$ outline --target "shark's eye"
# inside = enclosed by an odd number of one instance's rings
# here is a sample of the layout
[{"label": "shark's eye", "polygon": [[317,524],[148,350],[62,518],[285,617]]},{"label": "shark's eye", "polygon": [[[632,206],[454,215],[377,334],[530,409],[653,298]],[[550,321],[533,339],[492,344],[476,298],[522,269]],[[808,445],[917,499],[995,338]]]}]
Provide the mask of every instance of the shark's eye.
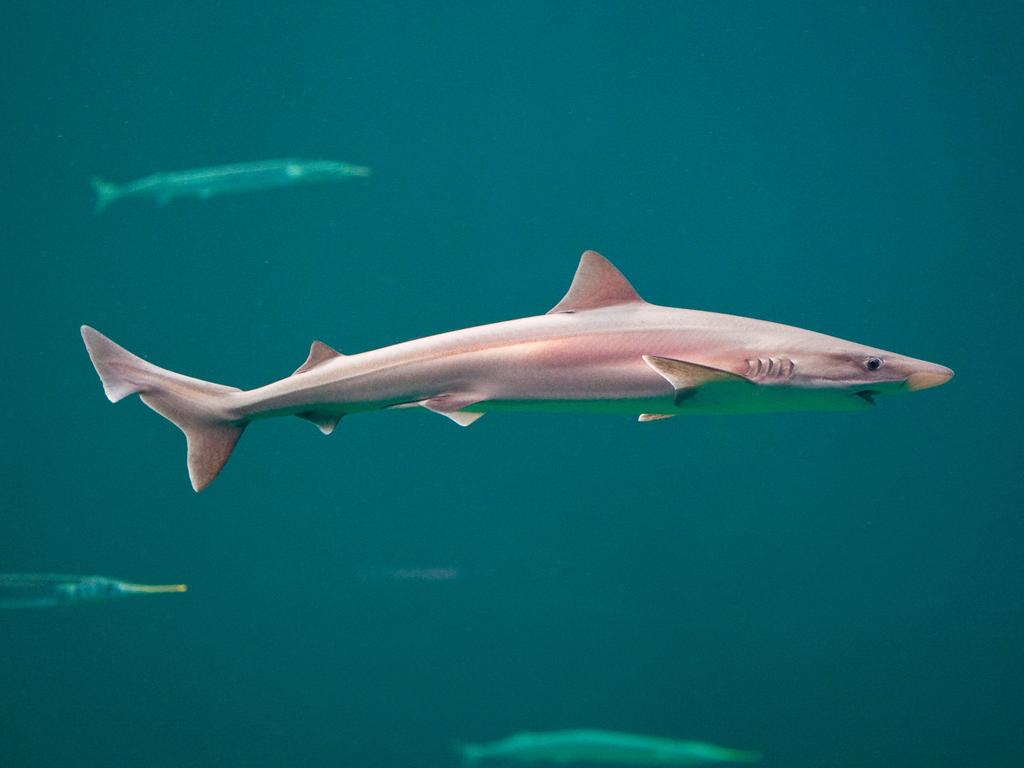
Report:
[{"label": "shark's eye", "polygon": [[884,362],[882,359],[875,357],[869,357],[863,362],[866,368],[871,371],[875,371],[881,368]]}]

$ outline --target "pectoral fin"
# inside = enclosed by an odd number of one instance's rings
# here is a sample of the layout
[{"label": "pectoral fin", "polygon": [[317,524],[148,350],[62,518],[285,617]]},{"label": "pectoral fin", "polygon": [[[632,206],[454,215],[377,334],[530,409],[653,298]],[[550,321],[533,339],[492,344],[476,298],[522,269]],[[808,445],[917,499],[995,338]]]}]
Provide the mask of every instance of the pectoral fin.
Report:
[{"label": "pectoral fin", "polygon": [[444,394],[418,402],[421,406],[445,416],[461,426],[469,426],[485,414],[481,412],[467,412],[461,409],[479,402],[484,398],[475,395],[461,394]]},{"label": "pectoral fin", "polygon": [[680,360],[648,355],[644,355],[643,360],[668,381],[676,391],[675,403],[679,404],[693,396],[700,387],[717,382],[738,382],[751,383],[749,379],[726,370]]}]

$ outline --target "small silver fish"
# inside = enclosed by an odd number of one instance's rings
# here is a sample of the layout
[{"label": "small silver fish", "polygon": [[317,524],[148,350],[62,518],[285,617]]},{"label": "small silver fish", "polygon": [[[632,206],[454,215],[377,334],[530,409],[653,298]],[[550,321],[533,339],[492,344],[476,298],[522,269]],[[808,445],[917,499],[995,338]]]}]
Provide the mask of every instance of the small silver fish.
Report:
[{"label": "small silver fish", "polygon": [[42,608],[88,602],[93,602],[143,594],[170,593],[188,591],[185,584],[154,585],[138,584],[102,576],[86,576],[55,574],[0,574],[0,609]]},{"label": "small silver fish", "polygon": [[592,729],[580,729],[546,732],[525,732],[497,741],[485,744],[466,744],[458,747],[465,765],[470,766],[485,760],[495,760],[505,762],[566,764],[573,763],[631,765],[657,765],[676,766],[721,763],[748,763],[760,761],[760,754],[756,752],[731,749],[697,741],[685,741],[627,733]]},{"label": "small silver fish", "polygon": [[345,178],[370,176],[371,171],[367,167],[329,160],[276,159],[272,160],[224,165],[205,168],[154,174],[120,185],[94,177],[92,183],[97,195],[95,210],[99,214],[121,197],[152,197],[163,206],[178,197],[194,197],[205,200],[217,195],[247,192],[317,182],[337,181]]}]

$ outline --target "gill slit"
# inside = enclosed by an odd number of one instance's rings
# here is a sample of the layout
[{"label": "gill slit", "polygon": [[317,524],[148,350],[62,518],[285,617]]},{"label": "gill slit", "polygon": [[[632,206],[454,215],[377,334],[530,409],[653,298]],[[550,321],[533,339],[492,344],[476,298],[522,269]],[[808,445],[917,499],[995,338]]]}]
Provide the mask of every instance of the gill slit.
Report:
[{"label": "gill slit", "polygon": [[789,358],[749,358],[745,361],[747,365],[746,376],[750,380],[761,381],[771,379],[785,381],[791,379],[795,372],[795,363]]}]

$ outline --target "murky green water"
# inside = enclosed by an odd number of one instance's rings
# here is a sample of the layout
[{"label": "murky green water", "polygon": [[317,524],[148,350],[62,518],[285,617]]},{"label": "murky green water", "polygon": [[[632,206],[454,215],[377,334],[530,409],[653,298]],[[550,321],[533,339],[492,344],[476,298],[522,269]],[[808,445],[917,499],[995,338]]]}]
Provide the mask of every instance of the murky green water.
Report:
[{"label": "murky green water", "polygon": [[[0,615],[0,765],[456,767],[455,743],[492,741],[522,731],[599,727],[760,750],[766,767],[1017,766],[1024,704],[1020,413],[1022,248],[1022,10],[1018,4],[866,3],[858,5],[674,3],[372,4],[41,5],[8,13],[2,36],[6,77],[2,419],[5,447],[0,475],[0,571],[111,575],[139,583],[188,583],[188,594]],[[434,332],[542,312],[561,298],[584,248],[605,252],[650,301],[778,320],[949,365],[958,376],[944,388],[881,401],[872,412],[693,418],[639,425],[632,417],[494,413],[467,430],[420,410],[347,418],[329,439],[298,419],[266,421],[249,429],[223,475],[200,496],[188,487],[182,435],[136,400],[107,404],[77,332],[87,322],[160,365],[238,387],[256,386],[294,371],[315,337],[351,353]],[[327,157],[374,168],[368,179],[166,205],[128,199],[95,217],[90,176],[125,181],[161,171],[280,157]]]}]

